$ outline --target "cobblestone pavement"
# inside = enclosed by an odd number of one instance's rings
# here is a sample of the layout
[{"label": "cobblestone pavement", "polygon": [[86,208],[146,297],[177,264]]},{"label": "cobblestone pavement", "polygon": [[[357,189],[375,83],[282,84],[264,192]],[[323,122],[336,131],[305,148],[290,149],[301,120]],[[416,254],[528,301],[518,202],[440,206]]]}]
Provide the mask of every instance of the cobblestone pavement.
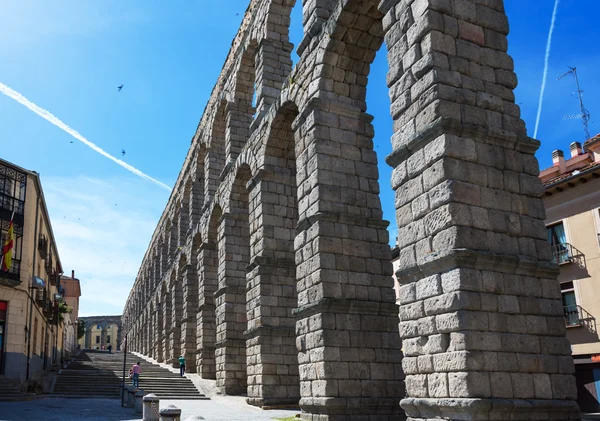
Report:
[{"label": "cobblestone pavement", "polygon": [[[141,421],[141,415],[134,414],[133,410],[129,408],[121,408],[119,400],[109,399],[80,399],[46,398],[36,400],[13,402],[0,402],[0,421]],[[181,421],[211,420],[216,421],[223,420],[239,420],[264,421],[293,416],[300,411],[280,410],[264,411],[246,404],[244,397],[217,397],[211,400],[203,401],[162,400],[160,404],[161,408],[171,404],[182,409]]]}]

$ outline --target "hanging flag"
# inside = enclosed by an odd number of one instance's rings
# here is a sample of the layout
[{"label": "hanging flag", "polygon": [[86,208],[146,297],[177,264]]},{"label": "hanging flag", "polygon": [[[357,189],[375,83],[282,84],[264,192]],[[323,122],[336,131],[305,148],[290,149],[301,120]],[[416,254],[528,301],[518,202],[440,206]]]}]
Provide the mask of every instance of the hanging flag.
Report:
[{"label": "hanging flag", "polygon": [[13,224],[12,220],[10,221],[7,237],[5,242],[2,248],[2,271],[9,271],[12,265],[12,254],[14,246],[14,241]]}]

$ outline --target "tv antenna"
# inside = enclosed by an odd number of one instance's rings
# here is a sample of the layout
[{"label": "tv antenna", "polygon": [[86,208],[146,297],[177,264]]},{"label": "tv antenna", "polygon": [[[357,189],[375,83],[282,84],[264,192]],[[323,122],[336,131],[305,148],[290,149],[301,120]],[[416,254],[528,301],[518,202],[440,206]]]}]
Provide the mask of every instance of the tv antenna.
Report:
[{"label": "tv antenna", "polygon": [[583,93],[584,91],[580,89],[577,73],[576,67],[569,67],[569,71],[557,78],[557,80],[561,80],[568,75],[574,75],[575,80],[577,89],[576,93],[578,94],[580,109],[581,114],[567,116],[563,117],[564,120],[571,119],[581,119],[584,127],[584,132],[586,137],[585,140],[587,140],[591,138],[589,130],[589,125],[590,115],[589,111],[585,107],[583,101]]}]

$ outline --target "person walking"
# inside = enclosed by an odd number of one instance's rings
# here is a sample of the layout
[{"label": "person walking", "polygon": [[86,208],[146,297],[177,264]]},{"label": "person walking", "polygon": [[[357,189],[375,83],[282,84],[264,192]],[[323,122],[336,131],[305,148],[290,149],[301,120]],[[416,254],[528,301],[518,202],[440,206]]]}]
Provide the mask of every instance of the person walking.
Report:
[{"label": "person walking", "polygon": [[179,357],[180,371],[180,376],[183,377],[185,373],[185,358],[183,354]]},{"label": "person walking", "polygon": [[112,352],[112,346],[110,343],[107,348],[109,352],[110,355]]},{"label": "person walking", "polygon": [[139,387],[139,378],[141,371],[140,363],[139,361],[132,367],[131,371],[132,375],[132,387],[140,388]]}]

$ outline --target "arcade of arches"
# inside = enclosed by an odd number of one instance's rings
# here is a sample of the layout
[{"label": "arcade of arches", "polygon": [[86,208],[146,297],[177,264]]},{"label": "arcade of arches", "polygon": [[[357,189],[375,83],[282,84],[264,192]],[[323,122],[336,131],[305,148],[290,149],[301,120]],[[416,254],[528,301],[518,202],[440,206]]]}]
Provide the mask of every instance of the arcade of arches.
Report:
[{"label": "arcade of arches", "polygon": [[[172,365],[184,353],[189,370],[215,381],[223,394],[247,394],[248,403],[262,407],[300,404],[304,418],[317,421],[412,419],[489,420],[578,419],[574,368],[565,334],[559,288],[547,245],[538,166],[534,154],[540,143],[528,137],[513,95],[517,80],[507,46],[508,23],[502,0],[303,0],[304,37],[298,48],[299,62],[292,67],[289,23],[295,0],[252,0],[199,124],[176,185],[153,236],[123,313],[123,328],[130,338],[129,348]],[[370,65],[385,39],[389,68],[387,77],[394,123],[393,153],[385,159],[391,167],[398,229],[400,306],[395,303],[387,223],[382,219],[372,117],[367,112],[366,91]]]}]

